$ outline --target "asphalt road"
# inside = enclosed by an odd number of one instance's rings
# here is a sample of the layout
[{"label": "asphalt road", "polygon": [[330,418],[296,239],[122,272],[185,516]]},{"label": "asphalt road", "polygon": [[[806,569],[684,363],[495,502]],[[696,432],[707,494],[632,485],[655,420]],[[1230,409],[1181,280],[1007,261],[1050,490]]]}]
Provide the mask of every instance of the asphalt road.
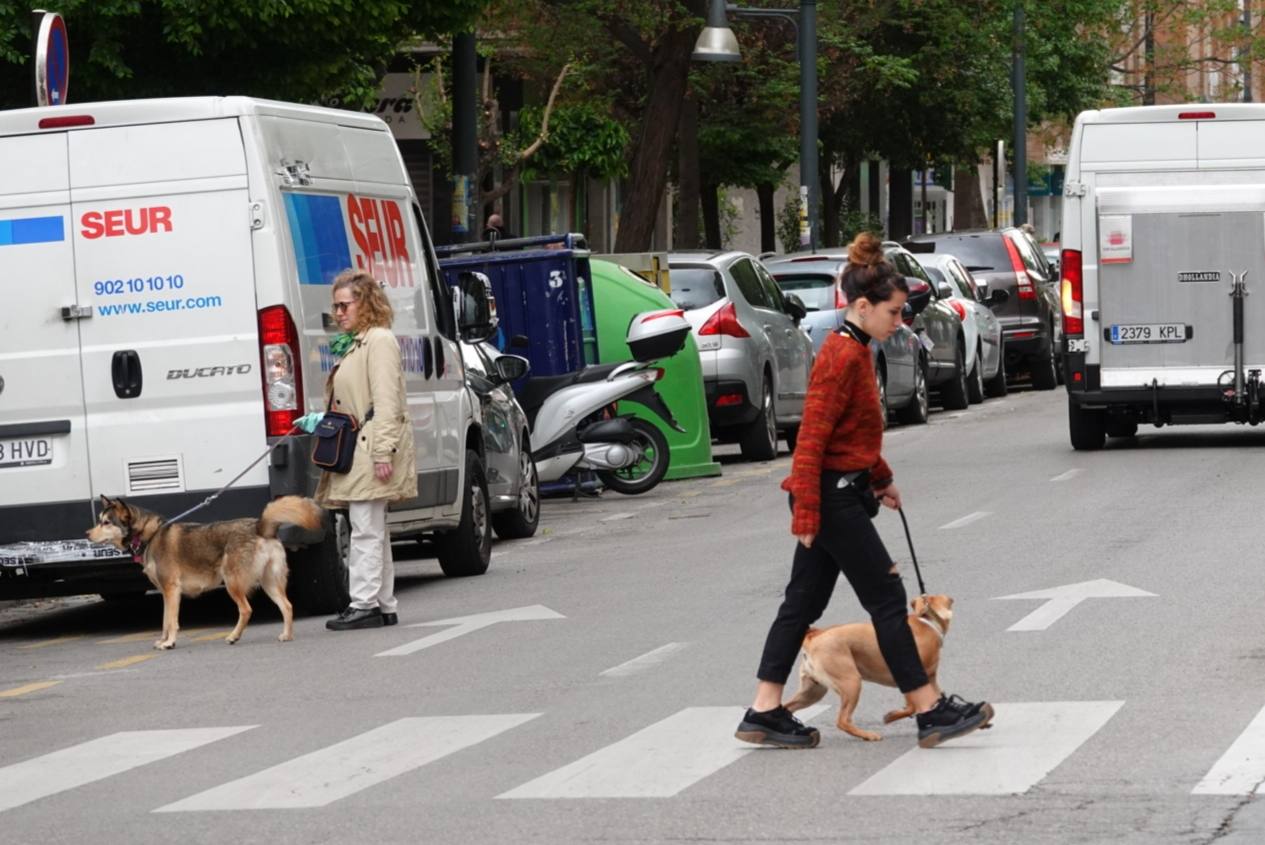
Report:
[{"label": "asphalt road", "polygon": [[[280,622],[264,596],[240,645],[221,642],[236,616],[219,592],[185,604],[179,647],[167,654],[150,651],[162,613],[157,597],[116,605],[89,599],[0,608],[0,841],[9,842],[517,843],[524,842],[1258,843],[1265,840],[1265,811],[1252,795],[1265,778],[1265,653],[1258,477],[1265,465],[1265,433],[1237,427],[1150,430],[1097,454],[1074,453],[1067,442],[1064,393],[1023,392],[889,434],[885,452],[898,477],[928,588],[957,600],[939,676],[947,690],[996,703],[995,727],[939,749],[917,750],[912,722],[882,726],[881,715],[900,701],[892,689],[866,685],[855,720],[886,738],[868,744],[835,730],[833,695],[811,720],[823,729],[822,746],[810,751],[753,750],[731,738],[788,570],[792,544],[781,481],[790,457],[753,465],[725,457],[723,478],[664,484],[644,497],[545,502],[543,529],[534,540],[498,544],[485,577],[447,581],[425,557],[401,565],[399,627],[334,634],[317,617],[298,620],[293,643],[277,643]],[[917,590],[898,516],[884,510],[877,523],[913,591]],[[844,584],[822,622],[865,618]]]}]

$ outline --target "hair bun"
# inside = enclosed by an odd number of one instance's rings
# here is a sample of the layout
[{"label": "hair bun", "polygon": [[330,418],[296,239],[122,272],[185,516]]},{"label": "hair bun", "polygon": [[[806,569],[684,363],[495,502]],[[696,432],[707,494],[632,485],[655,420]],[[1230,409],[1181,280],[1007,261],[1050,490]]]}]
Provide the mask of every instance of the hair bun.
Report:
[{"label": "hair bun", "polygon": [[862,267],[874,267],[885,259],[882,249],[882,242],[871,233],[867,232],[858,233],[848,246],[848,259],[850,263]]}]

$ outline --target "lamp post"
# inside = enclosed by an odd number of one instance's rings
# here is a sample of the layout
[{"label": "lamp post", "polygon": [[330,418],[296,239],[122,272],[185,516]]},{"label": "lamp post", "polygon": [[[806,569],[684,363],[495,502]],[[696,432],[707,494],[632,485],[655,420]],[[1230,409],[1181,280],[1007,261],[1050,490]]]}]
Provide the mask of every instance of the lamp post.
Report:
[{"label": "lamp post", "polygon": [[1016,0],[1013,20],[1012,81],[1014,104],[1013,124],[1014,200],[1013,226],[1021,226],[1027,222],[1027,158],[1026,135],[1027,113],[1026,100],[1025,47],[1024,43],[1025,33],[1024,0]]},{"label": "lamp post", "polygon": [[813,251],[819,243],[818,219],[817,79],[816,58],[816,0],[800,0],[799,10],[742,8],[726,4],[725,0],[711,0],[706,25],[696,43],[692,58],[700,61],[737,62],[741,57],[737,40],[727,22],[727,13],[742,17],[775,17],[790,21],[795,28],[800,70],[800,198],[806,211],[807,231],[801,233],[801,245]]}]

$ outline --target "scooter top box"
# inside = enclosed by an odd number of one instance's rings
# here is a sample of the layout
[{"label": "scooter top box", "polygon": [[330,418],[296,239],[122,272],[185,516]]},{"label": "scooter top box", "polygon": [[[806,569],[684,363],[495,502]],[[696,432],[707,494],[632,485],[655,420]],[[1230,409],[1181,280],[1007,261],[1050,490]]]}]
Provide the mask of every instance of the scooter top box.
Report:
[{"label": "scooter top box", "polygon": [[643,363],[670,357],[682,350],[691,328],[681,309],[664,309],[635,315],[631,321],[626,338],[635,360]]}]

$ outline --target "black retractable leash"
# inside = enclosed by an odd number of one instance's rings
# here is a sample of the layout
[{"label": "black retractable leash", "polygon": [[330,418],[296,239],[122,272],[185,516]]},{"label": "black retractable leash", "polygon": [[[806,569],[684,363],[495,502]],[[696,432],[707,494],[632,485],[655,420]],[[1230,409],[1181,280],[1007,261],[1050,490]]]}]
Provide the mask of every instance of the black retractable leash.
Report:
[{"label": "black retractable leash", "polygon": [[920,595],[926,595],[928,594],[919,568],[907,520],[902,508],[897,508],[900,515],[909,547],[920,591]]},{"label": "black retractable leash", "polygon": [[164,524],[171,524],[179,521],[210,504],[245,475],[260,462],[299,431],[299,427],[296,425],[255,459],[234,478],[200,503],[190,508],[173,518],[166,520]]}]

